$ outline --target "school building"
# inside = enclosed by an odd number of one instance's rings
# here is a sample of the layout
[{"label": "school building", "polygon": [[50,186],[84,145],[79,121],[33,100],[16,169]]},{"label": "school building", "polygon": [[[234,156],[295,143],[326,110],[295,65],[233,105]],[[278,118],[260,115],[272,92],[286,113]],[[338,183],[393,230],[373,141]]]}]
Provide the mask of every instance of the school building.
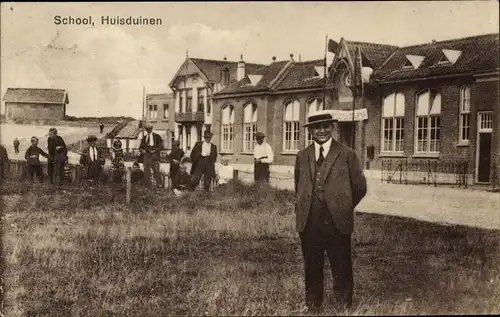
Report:
[{"label": "school building", "polygon": [[[468,162],[476,183],[490,183],[495,166],[500,166],[499,55],[499,34],[487,34],[473,37],[427,43],[405,47],[349,41],[342,38],[335,46],[335,58],[325,72],[323,59],[308,61],[296,61],[291,53],[289,60],[273,62],[263,66],[245,63],[242,58],[236,65],[238,76],[211,93],[210,126],[220,153],[233,164],[253,164],[254,133],[258,131],[265,133],[275,155],[274,165],[294,166],[296,152],[310,144],[311,139],[303,125],[309,112],[321,109],[332,109],[338,122],[335,125],[335,137],[342,142],[355,148],[366,169],[381,169],[381,160],[422,159],[435,161],[452,160]],[[176,108],[185,101],[178,102],[189,95],[176,93]],[[188,77],[173,79],[186,85]]]}]

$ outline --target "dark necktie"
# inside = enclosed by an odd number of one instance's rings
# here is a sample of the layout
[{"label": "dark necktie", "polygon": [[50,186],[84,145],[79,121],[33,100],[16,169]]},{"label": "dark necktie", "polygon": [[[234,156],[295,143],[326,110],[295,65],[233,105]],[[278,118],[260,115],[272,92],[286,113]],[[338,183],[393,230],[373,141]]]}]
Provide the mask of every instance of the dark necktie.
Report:
[{"label": "dark necktie", "polygon": [[93,151],[93,160],[95,163],[96,159],[96,148],[94,147],[92,147]]},{"label": "dark necktie", "polygon": [[324,150],[322,146],[320,146],[320,150],[319,157],[317,161],[317,162],[320,166],[322,164],[324,159],[323,152]]}]

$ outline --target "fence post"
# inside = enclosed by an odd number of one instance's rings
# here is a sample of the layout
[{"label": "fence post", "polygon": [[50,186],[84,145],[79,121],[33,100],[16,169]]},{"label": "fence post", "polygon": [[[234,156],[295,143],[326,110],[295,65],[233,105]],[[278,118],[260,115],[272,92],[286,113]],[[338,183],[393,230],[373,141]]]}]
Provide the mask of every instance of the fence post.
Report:
[{"label": "fence post", "polygon": [[235,169],[233,171],[233,181],[237,181],[238,180],[239,170]]},{"label": "fence post", "polygon": [[127,167],[126,172],[126,203],[127,205],[130,204],[131,200],[131,167]]},{"label": "fence post", "polygon": [[437,180],[438,174],[437,161],[432,162],[434,163],[434,187],[437,187]]}]

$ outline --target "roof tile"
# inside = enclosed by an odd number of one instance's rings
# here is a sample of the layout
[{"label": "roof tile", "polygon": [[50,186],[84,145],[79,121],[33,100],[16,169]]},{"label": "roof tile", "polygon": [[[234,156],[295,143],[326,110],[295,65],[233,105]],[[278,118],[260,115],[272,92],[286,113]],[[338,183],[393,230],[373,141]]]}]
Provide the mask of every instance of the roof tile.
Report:
[{"label": "roof tile", "polygon": [[8,102],[32,103],[39,104],[51,103],[60,104],[67,104],[68,100],[66,90],[62,89],[49,89],[27,88],[8,88],[4,96],[3,101]]}]

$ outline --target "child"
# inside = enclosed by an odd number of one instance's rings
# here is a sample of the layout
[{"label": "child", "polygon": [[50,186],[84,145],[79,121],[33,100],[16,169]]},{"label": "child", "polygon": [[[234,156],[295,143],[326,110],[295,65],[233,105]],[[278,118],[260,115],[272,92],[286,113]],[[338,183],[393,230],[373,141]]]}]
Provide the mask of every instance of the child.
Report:
[{"label": "child", "polygon": [[125,175],[124,155],[122,147],[122,144],[120,140],[115,140],[113,143],[111,155],[112,155],[112,169],[113,181],[116,182],[122,182],[123,178],[124,173]]},{"label": "child", "polygon": [[143,182],[144,180],[144,173],[140,168],[140,166],[138,162],[134,162],[133,164],[131,176],[131,181],[132,183]]},{"label": "child", "polygon": [[31,139],[31,143],[30,147],[26,150],[25,154],[25,158],[27,163],[27,168],[30,179],[32,182],[34,179],[35,174],[41,183],[44,177],[39,157],[41,155],[49,159],[49,155],[40,148],[38,146],[38,138],[34,136]]},{"label": "child", "polygon": [[192,177],[187,171],[189,160],[187,157],[182,159],[179,165],[179,170],[176,175],[176,180],[172,180],[174,194],[177,196],[181,196],[183,194],[188,191],[194,191],[194,185]]}]

